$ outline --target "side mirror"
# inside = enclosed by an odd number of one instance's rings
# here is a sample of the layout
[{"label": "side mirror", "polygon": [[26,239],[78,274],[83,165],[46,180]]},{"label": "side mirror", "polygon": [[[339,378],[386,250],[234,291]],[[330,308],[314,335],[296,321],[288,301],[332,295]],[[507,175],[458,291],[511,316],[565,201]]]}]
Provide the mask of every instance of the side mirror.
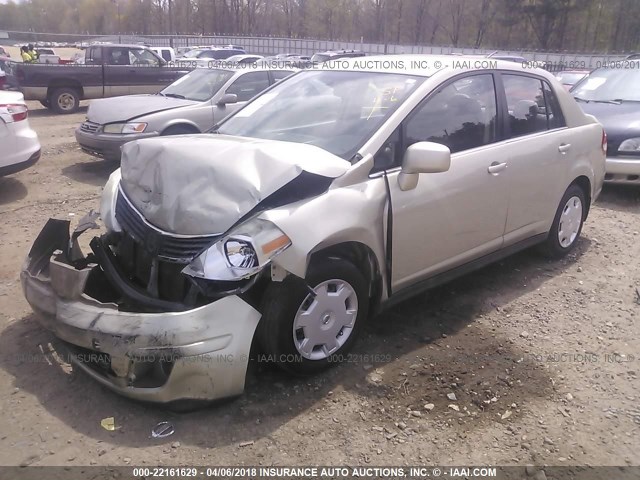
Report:
[{"label": "side mirror", "polygon": [[401,171],[398,177],[399,188],[404,191],[414,189],[417,185],[420,173],[437,173],[449,171],[451,153],[448,147],[438,143],[426,142],[418,142],[408,147],[404,155]]},{"label": "side mirror", "polygon": [[220,98],[217,103],[218,105],[223,106],[227,104],[232,104],[237,103],[238,99],[236,94],[226,93],[220,97]]}]

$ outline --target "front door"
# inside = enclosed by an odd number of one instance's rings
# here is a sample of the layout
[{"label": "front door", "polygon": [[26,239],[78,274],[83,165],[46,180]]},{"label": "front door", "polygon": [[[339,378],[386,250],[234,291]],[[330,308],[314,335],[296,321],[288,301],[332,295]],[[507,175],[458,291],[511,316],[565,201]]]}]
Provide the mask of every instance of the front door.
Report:
[{"label": "front door", "polygon": [[[443,173],[421,174],[416,188],[406,191],[400,189],[397,180],[398,170],[389,176],[393,217],[392,248],[392,292],[496,250],[502,246],[508,206],[508,184],[506,175],[507,147],[500,137],[494,76],[491,72],[466,76],[445,84],[428,97],[405,121],[401,128],[401,151],[420,140],[441,143],[449,147],[452,153],[450,170]],[[395,155],[401,158],[403,151]]]}]

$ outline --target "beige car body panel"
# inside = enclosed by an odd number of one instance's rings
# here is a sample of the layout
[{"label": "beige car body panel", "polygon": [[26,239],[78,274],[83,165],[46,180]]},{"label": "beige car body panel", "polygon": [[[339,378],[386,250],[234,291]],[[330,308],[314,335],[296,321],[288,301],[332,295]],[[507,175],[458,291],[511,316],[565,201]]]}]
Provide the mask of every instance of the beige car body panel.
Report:
[{"label": "beige car body panel", "polygon": [[[510,139],[453,154],[447,172],[418,174],[415,188],[400,188],[401,167],[387,170],[386,174],[372,171],[376,154],[409,113],[443,82],[476,70],[472,62],[488,62],[487,58],[456,64],[462,57],[395,56],[376,59],[404,61],[406,66],[377,70],[427,76],[424,82],[410,95],[358,151],[358,161],[328,175],[327,164],[313,165],[312,158],[328,158],[307,147],[304,159],[280,154],[275,141],[257,142],[236,137],[210,139],[210,145],[220,146],[221,141],[236,142],[239,150],[229,157],[229,162],[252,149],[261,155],[249,170],[257,187],[269,171],[287,161],[290,167],[334,179],[325,193],[254,214],[273,223],[292,241],[290,245],[271,259],[272,279],[279,282],[286,273],[305,278],[313,254],[346,243],[365,247],[379,288],[369,288],[378,296],[372,300],[381,305],[402,297],[403,293],[433,278],[527,240],[541,240],[549,229],[560,200],[569,185],[581,176],[591,184],[590,203],[598,197],[604,178],[605,154],[601,147],[602,128],[593,117],[584,114],[552,74],[505,61],[492,61],[492,71],[522,72],[543,78],[552,86],[564,113],[566,128]],[[131,390],[126,384],[124,371],[115,378],[106,378],[86,369],[92,376],[110,388],[130,397],[160,402],[184,398],[215,399],[238,394],[243,389],[246,360],[260,313],[234,294],[203,307],[176,314],[115,312],[112,305],[101,305],[83,295],[83,270],[69,269],[50,258],[49,275],[69,274],[68,289],[62,289],[29,259],[21,275],[26,298],[48,328],[67,341],[91,349],[93,339],[104,340],[109,347],[105,351],[121,358],[136,354],[134,347],[121,348],[118,329],[105,320],[97,329],[90,326],[101,310],[127,334],[139,322],[145,326],[141,346],[188,348],[192,357],[219,352],[234,355],[231,371],[215,365],[205,369],[200,362],[178,364],[177,374],[163,391]],[[111,176],[103,192],[101,213],[107,230],[118,231],[120,227],[114,213],[121,177],[119,169]],[[144,182],[135,180],[128,190],[141,197],[158,193],[158,175],[151,177]],[[165,147],[187,153],[190,140],[206,150],[208,140],[185,137]],[[179,339],[165,344],[154,340],[166,332],[157,329],[156,321],[166,322]],[[246,192],[228,187],[224,200],[245,202]],[[497,160],[506,164],[506,168],[487,170]],[[163,145],[159,140],[139,140],[142,145]],[[389,237],[392,241],[391,273],[387,251]],[[204,350],[193,347],[208,339],[214,339]],[[344,60],[356,70],[361,59]],[[240,175],[244,172],[236,166],[227,172]],[[197,326],[202,329],[202,335],[190,335]],[[194,388],[189,378],[197,379],[201,386]],[[376,57],[366,57],[368,67]],[[421,60],[413,70],[410,62]],[[134,152],[137,147],[131,146],[124,150]]]}]

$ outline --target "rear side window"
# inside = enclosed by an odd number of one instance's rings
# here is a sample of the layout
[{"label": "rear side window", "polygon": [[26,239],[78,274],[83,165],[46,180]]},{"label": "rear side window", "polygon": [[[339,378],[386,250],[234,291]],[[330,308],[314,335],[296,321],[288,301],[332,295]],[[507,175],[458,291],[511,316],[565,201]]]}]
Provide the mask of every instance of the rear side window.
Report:
[{"label": "rear side window", "polygon": [[236,80],[232,84],[226,91],[226,93],[236,94],[238,102],[244,102],[249,100],[269,86],[269,80],[267,72],[263,71],[264,72],[257,72],[247,73],[241,76]]},{"label": "rear side window", "polygon": [[518,137],[564,126],[564,120],[556,97],[547,83],[535,78],[521,75],[502,74],[508,108],[508,121],[512,137]]},{"label": "rear side window", "polygon": [[102,64],[102,49],[101,47],[97,47],[95,48],[91,48],[88,50],[89,56],[85,59],[85,63],[90,64]]},{"label": "rear side window", "polygon": [[425,141],[436,142],[447,146],[453,153],[485,145],[496,141],[496,117],[497,113],[495,88],[492,74],[481,74],[465,77],[450,84],[440,90],[416,110],[405,124],[405,148],[416,142]]}]

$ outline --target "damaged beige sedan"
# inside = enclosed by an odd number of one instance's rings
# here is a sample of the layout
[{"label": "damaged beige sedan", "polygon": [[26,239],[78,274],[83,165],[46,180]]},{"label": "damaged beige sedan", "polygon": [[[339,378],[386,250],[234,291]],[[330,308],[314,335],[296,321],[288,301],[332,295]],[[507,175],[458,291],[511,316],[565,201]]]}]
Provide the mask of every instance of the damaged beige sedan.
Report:
[{"label": "damaged beige sedan", "polygon": [[248,361],[253,343],[272,360],[292,373],[313,373],[344,357],[368,318],[393,303],[524,248],[539,244],[550,256],[561,257],[574,248],[591,205],[601,191],[607,138],[594,118],[584,114],[551,74],[499,60],[489,69],[476,69],[472,58],[395,56],[348,60],[337,67],[301,72],[271,87],[208,134],[139,140],[124,145],[121,168],[113,173],[103,191],[100,213],[107,232],[90,240],[91,253],[83,254],[78,246],[78,236],[95,225],[93,216],[86,217],[71,234],[68,222],[51,219],[33,245],[21,275],[24,294],[43,324],[68,346],[77,365],[102,384],[128,397],[155,402],[208,401],[238,395],[243,392]]}]

